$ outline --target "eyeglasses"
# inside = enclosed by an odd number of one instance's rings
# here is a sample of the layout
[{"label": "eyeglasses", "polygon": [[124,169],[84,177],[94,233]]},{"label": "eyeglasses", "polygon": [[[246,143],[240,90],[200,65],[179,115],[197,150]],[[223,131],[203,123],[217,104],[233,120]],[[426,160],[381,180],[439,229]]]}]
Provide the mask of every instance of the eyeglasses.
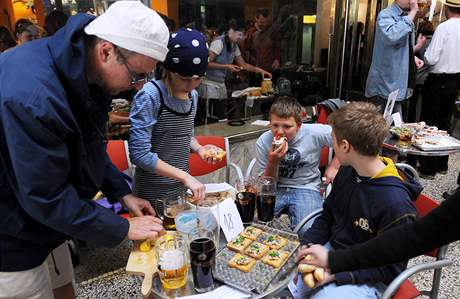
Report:
[{"label": "eyeglasses", "polygon": [[120,58],[122,63],[126,68],[130,77],[131,77],[131,81],[130,83],[131,85],[135,85],[141,83],[147,82],[153,79],[155,74],[155,68],[152,72],[145,74],[147,73],[138,73],[131,70],[127,62],[127,59],[125,55],[115,46],[114,46],[116,50],[117,54]]}]

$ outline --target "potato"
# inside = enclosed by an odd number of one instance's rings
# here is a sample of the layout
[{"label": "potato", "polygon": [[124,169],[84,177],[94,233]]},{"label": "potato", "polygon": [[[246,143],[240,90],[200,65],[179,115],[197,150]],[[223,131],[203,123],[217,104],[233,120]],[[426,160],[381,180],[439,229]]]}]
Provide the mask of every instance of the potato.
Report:
[{"label": "potato", "polygon": [[306,285],[310,288],[314,288],[315,285],[314,276],[312,273],[308,273],[303,276],[303,280]]},{"label": "potato", "polygon": [[314,270],[314,277],[318,282],[322,282],[323,281],[325,277],[324,273],[324,269],[322,268],[318,268]]},{"label": "potato", "polygon": [[306,264],[299,264],[298,267],[298,272],[302,273],[303,274],[309,273],[314,271],[318,268],[317,267],[312,265]]}]

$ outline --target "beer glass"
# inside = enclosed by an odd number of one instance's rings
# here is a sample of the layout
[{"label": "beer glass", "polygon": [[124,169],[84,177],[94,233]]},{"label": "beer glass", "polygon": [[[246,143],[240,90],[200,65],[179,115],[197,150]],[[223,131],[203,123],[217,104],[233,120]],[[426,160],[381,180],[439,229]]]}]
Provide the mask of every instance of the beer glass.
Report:
[{"label": "beer glass", "polygon": [[178,235],[166,234],[157,240],[155,246],[155,251],[158,263],[158,269],[159,277],[163,287],[166,289],[175,289],[183,287],[187,283],[188,265],[188,256],[187,243],[185,239]]},{"label": "beer glass", "polygon": [[417,2],[419,10],[419,11],[423,11],[427,6],[428,5],[428,1],[426,0],[418,0]]},{"label": "beer glass", "polygon": [[205,229],[199,229],[197,234],[190,243],[189,248],[192,273],[195,290],[200,293],[211,291],[214,286],[214,282],[213,273],[215,265],[216,247],[214,241],[214,235],[213,231]]},{"label": "beer glass", "polygon": [[184,210],[186,205],[185,200],[183,196],[166,196],[155,201],[161,205],[155,207],[158,217],[163,220],[163,225],[166,230],[176,230],[175,217],[176,219],[177,214]]},{"label": "beer glass", "polygon": [[273,220],[274,216],[276,197],[276,182],[275,178],[267,176],[261,176],[258,181],[258,193],[256,199],[256,203],[258,218],[259,222],[266,225],[270,223]]},{"label": "beer glass", "polygon": [[248,177],[241,181],[237,181],[235,188],[237,192],[236,197],[235,203],[242,220],[244,227],[250,225],[253,220],[254,216],[256,199],[257,189],[257,180],[253,177]]}]

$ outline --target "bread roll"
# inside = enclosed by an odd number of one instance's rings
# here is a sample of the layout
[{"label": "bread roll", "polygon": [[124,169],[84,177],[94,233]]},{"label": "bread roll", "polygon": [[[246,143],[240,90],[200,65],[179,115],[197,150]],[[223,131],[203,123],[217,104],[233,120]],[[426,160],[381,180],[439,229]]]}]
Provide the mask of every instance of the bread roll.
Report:
[{"label": "bread roll", "polygon": [[308,273],[303,276],[303,280],[306,285],[310,288],[314,288],[315,284],[314,277],[312,273]]},{"label": "bread roll", "polygon": [[303,274],[309,273],[314,271],[318,268],[317,267],[312,265],[306,264],[299,264],[298,267],[298,272],[302,273]]},{"label": "bread roll", "polygon": [[318,282],[322,282],[323,281],[325,277],[324,273],[324,269],[322,268],[318,268],[314,270],[314,277]]}]

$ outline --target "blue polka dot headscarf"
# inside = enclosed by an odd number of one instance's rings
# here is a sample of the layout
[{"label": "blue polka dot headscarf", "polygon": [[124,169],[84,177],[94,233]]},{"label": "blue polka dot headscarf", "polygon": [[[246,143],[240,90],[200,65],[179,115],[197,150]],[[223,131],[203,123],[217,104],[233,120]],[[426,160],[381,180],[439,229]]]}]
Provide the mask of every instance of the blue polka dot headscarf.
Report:
[{"label": "blue polka dot headscarf", "polygon": [[208,56],[209,54],[205,36],[203,34],[196,30],[188,28],[181,28],[175,33],[171,34],[168,45],[169,51],[164,62],[164,67],[170,71],[177,73],[182,76],[189,77],[203,77],[206,71],[208,64]]}]

